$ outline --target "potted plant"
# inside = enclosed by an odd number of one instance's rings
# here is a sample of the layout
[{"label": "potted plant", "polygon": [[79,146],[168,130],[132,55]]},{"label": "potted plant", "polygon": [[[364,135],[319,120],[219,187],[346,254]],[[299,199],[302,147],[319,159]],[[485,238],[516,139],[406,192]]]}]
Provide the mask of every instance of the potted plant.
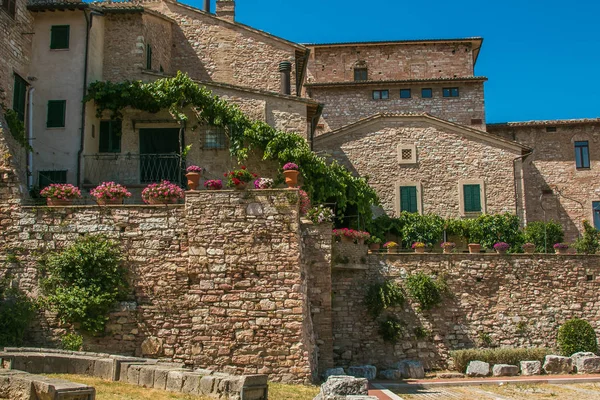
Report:
[{"label": "potted plant", "polygon": [[507,243],[503,242],[498,242],[494,244],[494,248],[498,254],[506,254],[506,253],[510,247],[511,246]]},{"label": "potted plant", "polygon": [[176,203],[180,199],[184,198],[184,192],[180,187],[166,180],[164,180],[159,183],[154,183],[147,186],[142,192],[142,200],[148,204],[163,204]]},{"label": "potted plant", "polygon": [[526,254],[532,254],[535,252],[536,246],[534,243],[529,243],[529,242],[522,245],[522,248]]},{"label": "potted plant", "polygon": [[41,196],[47,198],[47,206],[64,206],[72,204],[73,199],[81,198],[81,194],[80,189],[70,184],[51,184],[40,192]]},{"label": "potted plant", "polygon": [[335,215],[332,209],[322,205],[318,205],[320,206],[313,207],[309,209],[306,215],[309,220],[315,224],[319,224],[328,222],[332,222]]},{"label": "potted plant", "polygon": [[368,241],[369,247],[369,249],[373,251],[377,251],[380,250],[381,245],[382,241],[380,238],[373,236],[372,235]]},{"label": "potted plant", "polygon": [[398,244],[397,243],[392,241],[388,241],[382,246],[385,248],[386,248],[388,253],[397,253]]},{"label": "potted plant", "polygon": [[559,255],[563,255],[566,254],[569,248],[569,244],[565,243],[557,243],[552,247],[555,249],[555,253]]},{"label": "potted plant", "polygon": [[480,253],[481,249],[481,245],[476,243],[468,243],[469,253],[474,254]]},{"label": "potted plant", "polygon": [[89,193],[95,198],[98,205],[117,204],[123,204],[124,198],[127,197],[131,197],[131,193],[123,186],[114,182],[103,182]]},{"label": "potted plant", "polygon": [[351,243],[353,243],[356,238],[356,235],[357,231],[347,228],[342,228],[336,230],[340,237],[342,242]]},{"label": "potted plant", "polygon": [[187,182],[189,190],[191,190],[195,191],[199,185],[200,178],[201,176],[202,168],[195,165],[190,165],[186,170],[186,177],[188,181]]},{"label": "potted plant", "polygon": [[369,233],[365,231],[357,231],[356,233],[356,237],[358,244],[364,245],[367,240],[371,237],[370,233]]},{"label": "potted plant", "polygon": [[274,183],[273,179],[267,178],[260,178],[254,181],[254,185],[255,189],[268,189],[272,188]]},{"label": "potted plant", "polygon": [[245,190],[248,182],[252,181],[252,179],[257,178],[259,175],[249,172],[245,166],[241,166],[240,169],[234,170],[224,174],[224,175],[228,180],[228,186],[236,189],[237,190]]},{"label": "potted plant", "polygon": [[419,253],[421,254],[425,252],[425,247],[426,247],[425,243],[421,242],[414,242],[411,247],[415,250],[415,253]]},{"label": "potted plant", "polygon": [[298,165],[294,163],[288,162],[283,167],[283,172],[285,177],[285,181],[288,186],[288,188],[294,188],[297,186],[298,180],[299,171],[299,167]]},{"label": "potted plant", "polygon": [[221,190],[223,187],[222,181],[220,180],[206,180],[204,184],[205,188],[206,188],[209,190]]},{"label": "potted plant", "polygon": [[299,200],[300,204],[299,209],[300,215],[302,216],[306,215],[311,206],[311,203],[310,198],[307,192],[301,189],[298,192]]},{"label": "potted plant", "polygon": [[456,246],[456,244],[452,242],[442,242],[441,245],[444,254],[451,254],[455,248]]}]

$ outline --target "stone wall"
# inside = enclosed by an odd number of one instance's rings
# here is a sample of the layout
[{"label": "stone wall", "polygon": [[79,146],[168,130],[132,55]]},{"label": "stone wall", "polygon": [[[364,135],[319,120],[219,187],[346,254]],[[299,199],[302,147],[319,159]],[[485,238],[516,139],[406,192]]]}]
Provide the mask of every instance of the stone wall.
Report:
[{"label": "stone wall", "polygon": [[[15,207],[2,213],[3,245],[0,254],[3,275],[9,270],[20,287],[32,296],[39,296],[37,263],[40,254],[63,248],[82,235],[100,233],[118,241],[124,252],[132,289],[130,298],[111,314],[105,337],[85,338],[86,350],[142,356],[144,347],[153,357],[231,373],[268,373],[273,381],[308,382],[316,375],[312,326],[310,315],[306,266],[302,262],[301,232],[298,214],[298,197],[296,192],[287,190],[244,191],[205,191],[187,194],[185,206],[124,206],[104,207],[90,206],[23,208]],[[32,344],[48,347],[56,346],[67,327],[60,326],[53,313],[44,312],[26,336]],[[6,257],[8,253],[16,254],[18,262]],[[148,339],[154,346],[141,346]]]},{"label": "stone wall", "polygon": [[116,14],[108,13],[105,17],[105,29],[103,79],[107,81],[119,82],[128,79],[132,80],[140,79],[141,70],[146,68],[146,43],[145,34],[148,29],[144,24],[144,19],[142,13],[136,14]]},{"label": "stone wall", "polygon": [[[420,212],[437,214],[444,217],[457,217],[463,214],[461,209],[459,186],[461,182],[479,179],[484,188],[483,211],[491,214],[508,212],[516,213],[516,194],[513,160],[520,155],[519,151],[505,147],[502,143],[494,143],[487,140],[485,136],[474,136],[461,133],[451,126],[435,125],[426,119],[420,121],[415,118],[390,116],[378,118],[350,130],[319,137],[315,142],[315,150],[327,153],[358,175],[369,178],[369,184],[377,191],[384,211],[389,215],[396,215],[400,211],[399,186],[416,186],[420,201]],[[416,163],[399,164],[399,144],[414,146],[416,153]]]},{"label": "stone wall", "polygon": [[[493,346],[554,346],[558,327],[567,320],[576,317],[588,320],[596,330],[600,333],[600,319],[597,309],[600,285],[599,256],[513,255],[506,256],[457,254],[453,255],[412,254],[394,255],[366,255],[366,251],[361,261],[352,259],[349,263],[337,263],[332,266],[333,328],[334,362],[336,366],[372,364],[385,369],[401,359],[421,359],[427,368],[446,368],[449,350],[482,346],[484,339],[489,337]],[[385,319],[385,314],[391,314],[406,323],[404,335],[396,344],[385,342],[378,332],[378,323],[367,312],[364,302],[364,297],[369,284],[390,279],[402,284],[408,276],[419,271],[443,278],[448,286],[448,293],[440,305],[429,311],[419,311],[418,304],[407,295],[408,301],[404,306],[385,311],[379,319]],[[428,332],[427,338],[417,339],[415,327],[424,327]]]},{"label": "stone wall", "polygon": [[383,44],[371,43],[336,45],[332,46],[324,45],[308,46],[312,49],[308,67],[308,82],[354,82],[354,68],[358,66],[368,68],[368,80],[396,80],[464,77],[473,76],[474,67],[473,52],[473,45],[470,41],[451,43],[389,43]]},{"label": "stone wall", "polygon": [[[526,221],[535,221],[554,220],[561,223],[565,230],[565,240],[570,242],[576,239],[582,231],[582,220],[594,221],[592,202],[600,201],[600,183],[597,178],[597,172],[600,167],[600,123],[576,123],[565,123],[549,121],[545,123],[516,125],[507,124],[489,125],[488,130],[492,133],[522,143],[535,149],[533,153],[524,160],[523,171],[525,187]],[[576,169],[574,141],[588,141],[590,154],[590,169]],[[547,132],[547,127],[554,127],[556,131]]]}]

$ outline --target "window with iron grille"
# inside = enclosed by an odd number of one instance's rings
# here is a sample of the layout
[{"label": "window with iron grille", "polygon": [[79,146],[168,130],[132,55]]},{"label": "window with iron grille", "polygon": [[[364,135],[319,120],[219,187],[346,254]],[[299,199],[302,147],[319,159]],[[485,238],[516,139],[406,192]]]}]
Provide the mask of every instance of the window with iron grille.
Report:
[{"label": "window with iron grille", "polygon": [[399,164],[414,164],[417,162],[416,151],[416,145],[412,144],[400,143],[397,150],[398,152],[398,160]]},{"label": "window with iron grille", "polygon": [[221,127],[212,126],[208,126],[204,132],[201,141],[203,149],[208,150],[219,150],[227,148],[227,137],[225,129]]},{"label": "window with iron grille", "polygon": [[16,12],[16,0],[0,0],[0,9],[4,10],[6,12],[13,18],[15,18]]},{"label": "window with iron grille", "polygon": [[357,81],[364,81],[368,80],[368,69],[366,68],[355,68],[354,71],[354,80]]},{"label": "window with iron grille", "polygon": [[412,149],[402,149],[401,152],[401,156],[402,160],[411,160],[412,158]]}]

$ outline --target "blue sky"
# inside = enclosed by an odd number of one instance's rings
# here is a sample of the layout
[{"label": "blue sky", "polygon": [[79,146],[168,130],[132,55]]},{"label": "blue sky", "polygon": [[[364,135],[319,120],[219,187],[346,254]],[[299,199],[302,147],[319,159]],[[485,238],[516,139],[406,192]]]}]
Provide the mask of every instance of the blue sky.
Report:
[{"label": "blue sky", "polygon": [[[465,37],[480,36],[485,38],[475,73],[490,78],[485,86],[487,122],[500,122],[539,119],[600,118],[600,1],[596,0],[430,0],[425,2],[396,0],[373,1],[345,0],[314,0],[296,1],[274,0],[236,0],[237,21],[295,42],[305,43]],[[202,8],[202,0],[196,0],[188,4]],[[211,8],[215,11],[215,0]]]}]

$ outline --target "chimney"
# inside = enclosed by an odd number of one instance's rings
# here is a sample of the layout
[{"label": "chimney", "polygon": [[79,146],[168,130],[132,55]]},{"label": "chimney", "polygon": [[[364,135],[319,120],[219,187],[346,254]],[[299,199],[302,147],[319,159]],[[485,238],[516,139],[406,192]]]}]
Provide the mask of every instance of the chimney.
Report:
[{"label": "chimney", "polygon": [[234,23],[235,17],[235,0],[217,0],[216,7],[216,16],[223,19],[227,20]]},{"label": "chimney", "polygon": [[210,7],[210,0],[204,0],[204,11],[208,13],[210,13],[211,12]]},{"label": "chimney", "polygon": [[279,62],[279,71],[281,74],[281,91],[280,89],[281,94],[290,95],[291,93],[291,72],[292,66],[291,62],[287,61]]}]

